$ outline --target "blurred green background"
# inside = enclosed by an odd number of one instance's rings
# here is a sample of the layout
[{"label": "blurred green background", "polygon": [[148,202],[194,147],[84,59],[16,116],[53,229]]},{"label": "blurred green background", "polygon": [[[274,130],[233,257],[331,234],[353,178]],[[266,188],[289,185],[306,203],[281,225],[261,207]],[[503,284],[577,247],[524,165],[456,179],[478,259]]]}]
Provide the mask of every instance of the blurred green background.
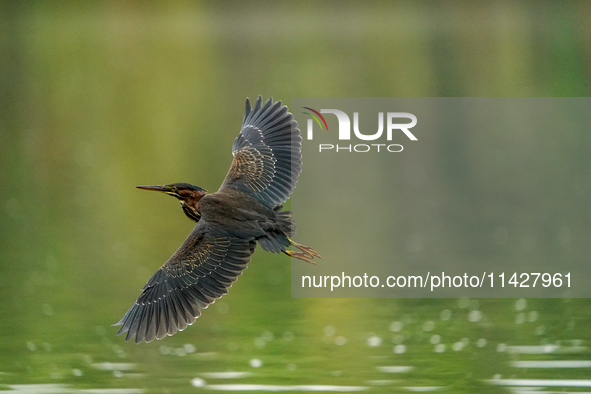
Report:
[{"label": "blurred green background", "polygon": [[[588,379],[591,303],[587,300],[502,300],[290,299],[290,260],[258,250],[244,276],[189,329],[163,341],[139,345],[124,342],[109,325],[119,320],[153,272],[170,256],[193,227],[173,200],[133,189],[134,185],[190,182],[215,192],[231,162],[230,146],[239,131],[245,97],[272,96],[289,104],[290,97],[337,96],[589,96],[591,2],[347,2],[341,1],[303,2],[136,2],[1,1],[0,16],[0,390],[28,392],[111,392],[182,393],[213,389],[268,389],[290,385],[312,385],[315,390],[364,389],[373,392],[392,392],[427,386],[449,392],[506,392],[504,386],[487,382],[491,379]],[[539,368],[522,368],[522,361],[583,361],[570,367]],[[211,373],[228,371],[249,373],[235,379]],[[452,184],[460,168],[451,165],[445,181]],[[324,253],[322,246],[305,240]]]}]

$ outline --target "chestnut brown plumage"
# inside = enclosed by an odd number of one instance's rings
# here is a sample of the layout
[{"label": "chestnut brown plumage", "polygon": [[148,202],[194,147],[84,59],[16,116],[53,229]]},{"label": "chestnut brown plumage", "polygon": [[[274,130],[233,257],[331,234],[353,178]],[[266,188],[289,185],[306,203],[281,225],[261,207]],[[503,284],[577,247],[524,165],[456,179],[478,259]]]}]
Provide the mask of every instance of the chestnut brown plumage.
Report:
[{"label": "chestnut brown plumage", "polygon": [[[138,186],[138,188],[163,192],[178,199],[186,216],[198,223],[185,241],[166,263],[157,271],[142,289],[142,294],[117,324],[122,326],[117,335],[127,332],[126,341],[135,336],[136,343],[160,339],[184,329],[200,316],[200,311],[222,296],[247,266],[258,242],[264,250],[277,253],[281,252],[313,264],[314,257],[321,257],[311,248],[294,242],[289,238],[294,235],[296,227],[290,212],[280,210],[294,189],[301,170],[301,136],[297,124],[286,107],[269,99],[264,105],[260,95],[253,109],[247,99],[242,129],[232,147],[233,161],[226,177],[217,193],[208,194],[205,189],[186,183],[178,183],[160,186]],[[300,251],[287,250],[291,245]]]}]

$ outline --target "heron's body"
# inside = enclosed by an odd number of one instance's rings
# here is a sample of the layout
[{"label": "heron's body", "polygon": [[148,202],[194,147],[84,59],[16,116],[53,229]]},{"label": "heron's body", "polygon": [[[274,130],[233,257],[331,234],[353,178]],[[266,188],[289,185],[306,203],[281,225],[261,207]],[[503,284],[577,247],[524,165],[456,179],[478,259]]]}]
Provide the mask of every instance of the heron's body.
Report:
[{"label": "heron's body", "polygon": [[[280,102],[273,103],[270,98],[263,106],[261,96],[252,110],[248,99],[241,132],[234,142],[232,153],[234,157],[231,167],[220,189],[216,193],[207,194],[206,190],[190,184],[180,183],[158,186],[140,186],[138,188],[163,192],[179,199],[185,216],[198,223],[182,245],[145,285],[139,298],[117,325],[122,325],[119,334],[127,332],[126,340],[136,337],[136,342],[149,341],[171,335],[193,323],[203,309],[223,295],[246,267],[258,242],[265,251],[283,253],[314,264],[313,259],[320,256],[311,248],[296,243],[291,240],[296,228],[290,212],[280,210],[293,190],[301,169],[301,142],[300,131],[292,116]],[[300,252],[287,250],[294,245]]]},{"label": "heron's body", "polygon": [[274,242],[287,247],[291,244],[289,238],[295,231],[295,225],[291,218],[291,213],[286,211],[279,211],[281,205],[275,209],[271,209],[252,197],[242,192],[229,189],[224,189],[214,193],[204,195],[188,206],[192,212],[187,213],[187,209],[183,209],[188,217],[193,220],[197,216],[208,223],[217,227],[238,238],[249,239],[254,238],[266,246],[272,238],[280,238]]},{"label": "heron's body", "polygon": [[260,226],[276,218],[275,212],[262,204],[255,199],[241,192],[229,189],[228,189],[205,195],[201,200],[198,207],[203,219],[218,226],[233,230],[238,234],[246,237],[263,235]]}]

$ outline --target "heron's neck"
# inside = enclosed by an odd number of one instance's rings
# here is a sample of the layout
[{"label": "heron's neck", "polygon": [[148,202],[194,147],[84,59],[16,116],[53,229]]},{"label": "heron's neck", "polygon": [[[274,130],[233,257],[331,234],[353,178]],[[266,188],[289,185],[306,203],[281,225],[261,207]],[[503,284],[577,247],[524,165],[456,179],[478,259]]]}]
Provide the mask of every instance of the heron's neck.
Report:
[{"label": "heron's neck", "polygon": [[185,201],[181,201],[181,206],[185,215],[196,222],[200,221],[201,215],[197,209],[198,205],[199,204],[195,204],[195,206],[188,205]]}]

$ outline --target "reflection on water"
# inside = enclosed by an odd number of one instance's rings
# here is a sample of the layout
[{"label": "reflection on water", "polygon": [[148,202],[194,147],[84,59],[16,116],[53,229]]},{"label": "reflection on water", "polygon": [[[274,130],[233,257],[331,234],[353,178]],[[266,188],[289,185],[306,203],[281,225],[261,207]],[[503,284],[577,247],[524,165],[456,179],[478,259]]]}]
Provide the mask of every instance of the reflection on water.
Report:
[{"label": "reflection on water", "polygon": [[241,384],[220,384],[218,385],[204,385],[203,387],[210,390],[227,391],[270,391],[274,392],[287,391],[314,391],[337,392],[350,392],[365,391],[369,387],[343,386],[319,385],[288,385],[284,386],[276,385]]},{"label": "reflection on water", "polygon": [[[14,383],[28,379],[23,372],[0,373],[1,389],[21,393],[131,393],[166,392],[165,386],[183,392],[213,391],[326,392],[406,392],[456,391],[463,392],[548,392],[591,387],[590,373],[591,355],[587,339],[577,339],[588,334],[586,326],[579,326],[567,320],[558,325],[552,315],[539,307],[566,301],[529,300],[424,300],[395,305],[396,313],[384,312],[383,308],[392,300],[364,304],[374,316],[373,331],[368,331],[364,321],[353,323],[353,328],[331,322],[309,331],[301,321],[290,327],[290,331],[276,332],[254,325],[247,335],[223,334],[211,345],[182,343],[177,336],[150,344],[113,343],[112,333],[95,329],[98,338],[92,341],[108,343],[102,352],[95,346],[93,352],[82,356],[58,350],[61,346],[43,347],[30,341],[20,347],[31,355],[50,356],[48,360],[64,360],[62,365],[49,361],[53,366],[48,376],[56,383],[44,382],[26,385]],[[83,382],[106,382],[106,389],[85,388]],[[171,376],[166,383],[154,376]],[[63,369],[64,365],[76,366],[68,371]]]},{"label": "reflection on water", "polygon": [[511,366],[518,368],[591,368],[591,361],[587,360],[573,360],[569,361],[559,360],[536,360],[532,361],[513,361]]},{"label": "reflection on water", "polygon": [[[587,380],[581,379],[577,380],[557,379],[494,379],[489,381],[492,384],[506,386],[511,386],[518,387],[522,386],[531,387],[531,391],[540,391],[540,388],[565,387],[591,387],[591,380]],[[526,392],[523,390],[515,390],[515,392]],[[562,392],[567,392],[563,390]]]}]

